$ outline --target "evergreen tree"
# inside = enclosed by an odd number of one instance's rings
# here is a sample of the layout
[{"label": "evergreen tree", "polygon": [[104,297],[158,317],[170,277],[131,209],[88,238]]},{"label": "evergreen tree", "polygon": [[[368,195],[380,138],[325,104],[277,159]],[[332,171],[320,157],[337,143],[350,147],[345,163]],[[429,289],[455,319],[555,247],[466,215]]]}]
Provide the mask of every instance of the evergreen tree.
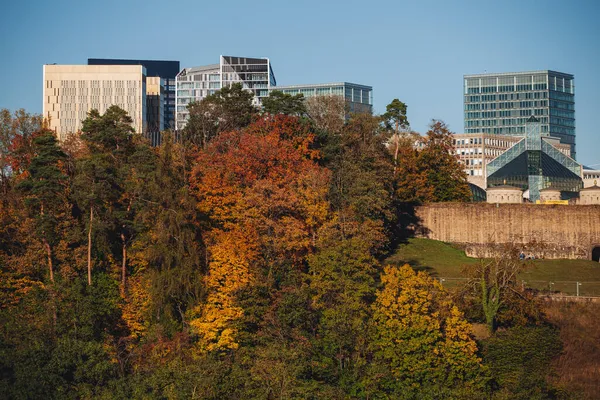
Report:
[{"label": "evergreen tree", "polygon": [[68,209],[67,192],[68,178],[61,169],[67,156],[60,148],[52,131],[43,131],[37,135],[33,141],[34,156],[27,169],[28,175],[17,187],[25,194],[25,204],[31,215],[36,221],[36,235],[42,242],[46,252],[50,282],[54,282],[53,249],[61,237],[57,230],[58,220]]},{"label": "evergreen tree", "polygon": [[281,114],[301,117],[305,115],[307,111],[304,102],[304,96],[301,94],[294,95],[286,94],[280,91],[274,90],[269,93],[269,96],[262,100],[262,104],[264,113],[275,115]]}]

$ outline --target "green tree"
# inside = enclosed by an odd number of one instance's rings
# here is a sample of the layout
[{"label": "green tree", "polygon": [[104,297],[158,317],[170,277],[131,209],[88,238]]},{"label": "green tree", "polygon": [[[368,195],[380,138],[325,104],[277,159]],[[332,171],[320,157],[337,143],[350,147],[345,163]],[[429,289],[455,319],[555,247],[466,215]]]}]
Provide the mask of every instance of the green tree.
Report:
[{"label": "green tree", "polygon": [[109,235],[111,231],[119,236],[120,225],[117,219],[118,210],[128,206],[122,203],[124,188],[124,177],[127,171],[127,159],[133,149],[131,138],[133,133],[132,120],[125,111],[116,106],[112,106],[102,115],[96,110],[90,111],[87,119],[83,121],[83,125],[81,138],[86,145],[88,150],[86,156],[78,160],[76,173],[73,185],[73,192],[78,206],[89,215],[86,221],[87,228],[88,248],[87,258],[88,284],[92,285],[92,254],[94,230],[97,229],[95,237],[103,242],[103,250],[97,249],[97,255],[101,259],[108,260],[111,252],[111,239],[115,236]]},{"label": "green tree", "polygon": [[357,393],[361,392],[360,379],[365,365],[368,342],[368,323],[371,313],[370,306],[374,299],[376,278],[378,274],[378,261],[370,254],[369,243],[358,236],[351,239],[343,240],[334,245],[323,248],[309,258],[309,269],[308,274],[312,296],[312,306],[319,314],[319,321],[316,326],[315,339],[315,363],[318,367],[312,368],[316,378],[339,388],[346,393]]},{"label": "green tree", "polygon": [[484,363],[489,366],[495,389],[494,398],[503,399],[542,399],[557,398],[555,388],[548,382],[548,378],[552,371],[552,360],[560,355],[562,346],[558,331],[554,328],[547,326],[540,326],[536,327],[518,327],[500,331],[484,341],[482,351]]},{"label": "green tree", "polygon": [[462,269],[468,280],[465,288],[468,294],[474,295],[482,309],[486,324],[491,334],[496,331],[499,317],[507,313],[509,320],[521,320],[525,323],[539,320],[539,313],[534,301],[524,290],[518,279],[518,275],[525,270],[526,264],[519,259],[517,250],[513,248],[496,248],[500,255],[488,260],[481,261],[476,264],[466,266]]},{"label": "green tree", "polygon": [[471,197],[466,175],[455,154],[452,133],[444,122],[434,120],[431,125],[424,142],[424,147],[419,153],[417,162],[420,170],[424,171],[427,180],[426,184],[430,189],[430,197],[423,200],[432,202],[469,201]]},{"label": "green tree", "polygon": [[253,105],[253,96],[252,92],[243,89],[242,83],[235,83],[230,86],[225,87],[211,95],[208,96],[199,102],[190,103],[187,107],[189,111],[189,118],[183,132],[185,142],[204,148],[214,137],[223,132],[241,129],[249,125],[254,117],[258,113],[258,109]]},{"label": "green tree", "polygon": [[277,90],[269,92],[269,96],[262,100],[263,112],[274,115],[281,114],[300,117],[305,115],[307,111],[304,102],[304,97],[302,94],[290,95]]},{"label": "green tree", "polygon": [[400,147],[401,137],[400,129],[404,130],[410,126],[406,115],[407,111],[407,105],[395,98],[391,103],[386,106],[386,111],[382,116],[384,122],[387,129],[393,129],[393,134],[390,141],[394,147],[394,176],[396,175],[398,159],[398,155]]},{"label": "green tree", "polygon": [[65,153],[61,150],[52,131],[42,131],[33,141],[33,150],[35,155],[27,169],[28,173],[27,178],[20,182],[18,188],[25,194],[25,204],[29,211],[36,221],[36,235],[43,244],[46,251],[47,261],[50,281],[54,283],[53,252],[54,246],[58,243],[60,236],[57,230],[58,220],[68,210],[67,193],[68,178],[60,168],[66,158]]}]

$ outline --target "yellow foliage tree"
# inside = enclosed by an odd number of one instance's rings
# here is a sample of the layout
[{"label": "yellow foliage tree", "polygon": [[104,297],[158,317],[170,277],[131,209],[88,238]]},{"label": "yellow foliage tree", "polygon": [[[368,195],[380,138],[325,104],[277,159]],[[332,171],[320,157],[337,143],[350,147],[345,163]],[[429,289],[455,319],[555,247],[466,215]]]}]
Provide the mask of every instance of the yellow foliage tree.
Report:
[{"label": "yellow foliage tree", "polygon": [[246,229],[236,229],[229,231],[213,230],[213,244],[208,247],[210,258],[208,266],[208,272],[205,279],[205,285],[208,295],[204,303],[192,309],[192,318],[189,323],[193,332],[198,335],[198,344],[200,352],[233,349],[237,349],[235,321],[242,317],[243,309],[236,304],[236,293],[254,281],[252,266],[258,255],[256,235],[250,227]]},{"label": "yellow foliage tree", "polygon": [[382,277],[383,288],[378,292],[373,308],[372,331],[372,346],[374,361],[369,386],[376,391],[381,391],[388,394],[401,394],[407,398],[409,393],[427,396],[468,397],[483,390],[485,383],[485,372],[477,355],[477,346],[472,337],[470,326],[439,283],[423,272],[415,273],[408,264],[400,268],[391,266],[385,267]]}]

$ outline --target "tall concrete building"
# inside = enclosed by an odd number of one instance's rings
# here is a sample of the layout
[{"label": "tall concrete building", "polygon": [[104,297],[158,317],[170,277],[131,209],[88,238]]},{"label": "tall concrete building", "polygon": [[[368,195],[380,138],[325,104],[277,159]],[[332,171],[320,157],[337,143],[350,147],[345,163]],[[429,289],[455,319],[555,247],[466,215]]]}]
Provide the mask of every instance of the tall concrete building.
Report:
[{"label": "tall concrete building", "polygon": [[235,83],[241,83],[244,89],[251,91],[254,95],[254,104],[258,106],[263,98],[269,96],[269,89],[276,84],[275,76],[268,58],[257,58],[226,56],[220,56],[220,64],[213,64],[199,67],[185,68],[176,76],[176,130],[183,129],[189,117],[187,107],[189,103],[199,101],[221,89],[230,86]]},{"label": "tall concrete building", "polygon": [[338,83],[316,84],[296,85],[280,86],[272,87],[270,91],[280,91],[286,94],[294,95],[301,94],[306,98],[321,96],[339,96],[344,98],[346,104],[349,112],[363,112],[372,113],[373,101],[373,90],[371,86],[362,85],[345,82]]},{"label": "tall concrete building", "polygon": [[464,76],[464,130],[466,134],[477,133],[525,136],[526,132],[525,122],[534,115],[540,122],[542,134],[559,138],[561,142],[571,146],[571,156],[575,159],[575,122],[574,79],[573,75],[549,70],[509,73],[489,73]]},{"label": "tall concrete building", "polygon": [[55,131],[59,140],[63,140],[68,134],[78,132],[82,127],[82,121],[87,118],[87,114],[91,109],[96,109],[102,114],[112,105],[117,105],[126,111],[133,120],[133,126],[136,132],[143,133],[146,129],[146,69],[141,65],[43,65],[43,116],[49,121],[49,128]]},{"label": "tall concrete building", "polygon": [[180,72],[180,62],[171,60],[148,60],[126,59],[111,59],[89,58],[88,65],[142,65],[146,68],[148,77],[158,77],[162,78],[164,87],[163,108],[163,124],[160,128],[149,124],[148,129],[152,131],[157,128],[159,130],[153,132],[159,132],[166,129],[174,129],[175,125],[175,83],[177,74]]}]

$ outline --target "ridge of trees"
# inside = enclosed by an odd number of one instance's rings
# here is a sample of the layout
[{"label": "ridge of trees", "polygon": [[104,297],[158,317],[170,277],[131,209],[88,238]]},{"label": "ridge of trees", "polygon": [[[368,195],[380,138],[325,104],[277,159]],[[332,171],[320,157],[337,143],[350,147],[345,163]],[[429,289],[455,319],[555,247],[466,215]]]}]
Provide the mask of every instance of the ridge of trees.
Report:
[{"label": "ridge of trees", "polygon": [[[362,114],[347,116],[336,99],[304,103],[300,97],[274,93],[260,111],[252,105],[252,96],[239,85],[233,85],[189,106],[190,118],[179,143],[167,131],[157,149],[132,132],[130,116],[114,105],[103,114],[92,110],[79,133],[60,144],[37,116],[3,111],[0,153],[3,194],[0,206],[0,389],[7,398],[354,398],[484,398],[526,390],[509,379],[512,360],[501,359],[504,376],[491,377],[489,360],[500,360],[502,346],[515,347],[514,336],[494,334],[485,347],[476,342],[462,308],[479,293],[472,290],[458,299],[427,275],[407,267],[383,266],[383,257],[400,238],[399,211],[406,202],[469,201],[466,178],[452,151],[451,133],[443,122],[434,120],[420,150],[415,149],[416,136],[407,131],[406,105],[394,99],[384,117]],[[502,309],[492,319],[511,329],[544,326],[527,300],[507,313]],[[531,338],[542,337],[553,346],[538,359],[545,364],[559,349],[553,329],[539,329]],[[552,392],[538,375],[539,394]]]}]

